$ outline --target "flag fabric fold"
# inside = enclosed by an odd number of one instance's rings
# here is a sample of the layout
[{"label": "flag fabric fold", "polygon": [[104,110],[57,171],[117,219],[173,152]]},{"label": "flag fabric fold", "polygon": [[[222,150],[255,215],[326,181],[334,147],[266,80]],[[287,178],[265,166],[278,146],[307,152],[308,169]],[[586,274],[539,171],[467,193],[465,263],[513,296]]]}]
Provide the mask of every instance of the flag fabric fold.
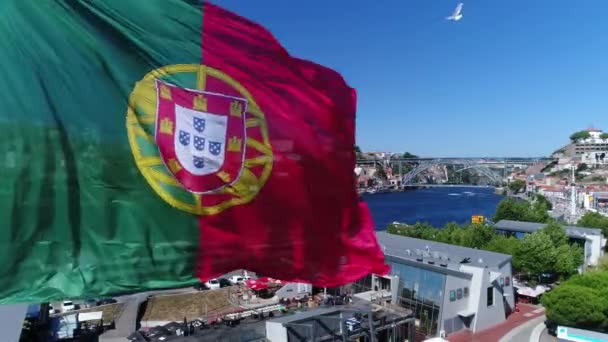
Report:
[{"label": "flag fabric fold", "polygon": [[340,285],[371,273],[387,272],[368,209],[358,198],[354,185],[355,93],[336,71],[291,56],[265,28],[212,4],[178,0],[152,0],[144,2],[104,2],[83,0],[36,3],[8,0],[0,4],[1,96],[4,110],[0,111],[0,175],[0,209],[5,219],[0,232],[0,303],[88,297],[187,285],[242,268],[277,279],[308,282],[322,286]]}]

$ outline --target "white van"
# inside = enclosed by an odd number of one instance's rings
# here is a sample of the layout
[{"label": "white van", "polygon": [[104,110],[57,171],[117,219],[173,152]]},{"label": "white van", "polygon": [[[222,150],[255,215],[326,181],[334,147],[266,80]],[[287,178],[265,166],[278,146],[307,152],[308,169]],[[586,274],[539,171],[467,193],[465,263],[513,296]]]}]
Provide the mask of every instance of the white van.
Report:
[{"label": "white van", "polygon": [[211,279],[206,282],[205,281],[205,286],[211,290],[215,289],[219,289],[220,287],[220,283],[218,279],[214,278],[212,279]]}]

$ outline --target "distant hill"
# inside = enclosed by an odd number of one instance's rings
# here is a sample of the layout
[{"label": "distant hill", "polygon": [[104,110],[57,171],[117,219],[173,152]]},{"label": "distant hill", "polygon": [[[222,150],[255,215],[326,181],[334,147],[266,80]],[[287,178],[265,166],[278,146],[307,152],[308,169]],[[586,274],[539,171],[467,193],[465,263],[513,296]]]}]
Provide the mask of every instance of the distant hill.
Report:
[{"label": "distant hill", "polygon": [[576,156],[575,149],[576,146],[575,143],[570,143],[568,144],[563,146],[555,151],[551,154],[551,157],[556,158],[570,158]]}]

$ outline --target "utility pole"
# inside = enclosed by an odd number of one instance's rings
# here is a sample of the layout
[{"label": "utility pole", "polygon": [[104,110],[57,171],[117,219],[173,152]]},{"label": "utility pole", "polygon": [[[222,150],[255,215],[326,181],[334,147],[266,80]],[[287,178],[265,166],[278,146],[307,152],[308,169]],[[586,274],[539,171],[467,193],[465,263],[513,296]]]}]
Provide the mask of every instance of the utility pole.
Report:
[{"label": "utility pole", "polygon": [[399,160],[399,178],[400,184],[402,187],[403,175],[402,171],[403,161],[401,160]]},{"label": "utility pole", "polygon": [[575,168],[574,163],[571,168],[572,173],[571,188],[571,215],[574,217],[576,214],[576,197],[575,178]]}]

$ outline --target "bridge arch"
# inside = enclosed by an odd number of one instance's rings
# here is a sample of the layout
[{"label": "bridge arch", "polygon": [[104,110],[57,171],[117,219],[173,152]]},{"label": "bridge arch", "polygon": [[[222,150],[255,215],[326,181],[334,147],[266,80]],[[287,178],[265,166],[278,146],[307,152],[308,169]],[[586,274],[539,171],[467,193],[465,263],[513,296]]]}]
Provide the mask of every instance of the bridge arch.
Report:
[{"label": "bridge arch", "polygon": [[473,161],[465,159],[434,159],[432,160],[428,160],[420,163],[413,169],[403,176],[402,181],[402,185],[412,184],[418,175],[431,168],[438,165],[460,165],[463,167],[456,172],[468,169],[472,169],[476,171],[481,175],[489,179],[491,184],[498,185],[502,183],[502,179],[498,175],[485,165],[481,165]]}]

